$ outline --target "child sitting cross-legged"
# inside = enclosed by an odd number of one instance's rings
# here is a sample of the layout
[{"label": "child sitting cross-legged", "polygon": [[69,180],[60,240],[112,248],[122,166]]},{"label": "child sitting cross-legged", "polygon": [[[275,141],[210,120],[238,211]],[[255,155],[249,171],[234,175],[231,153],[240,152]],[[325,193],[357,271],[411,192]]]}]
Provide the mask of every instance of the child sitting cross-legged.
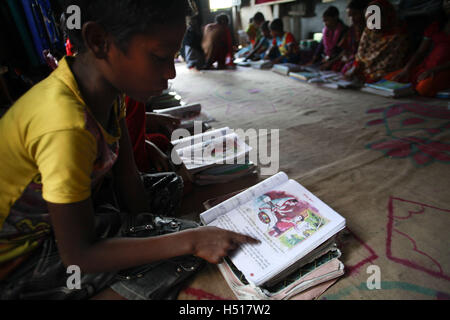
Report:
[{"label": "child sitting cross-legged", "polygon": [[[22,96],[0,120],[0,196],[0,299],[85,299],[96,298],[161,299],[176,298],[181,285],[180,281],[200,268],[203,260],[216,264],[241,244],[257,241],[247,236],[212,227],[200,227],[194,222],[155,216],[146,195],[146,187],[157,190],[168,181],[152,183],[144,187],[136,166],[125,120],[123,93],[142,103],[166,90],[168,80],[175,77],[174,57],[179,48],[185,32],[185,17],[189,8],[186,1],[175,0],[153,1],[127,0],[70,0],[67,5],[78,5],[81,10],[82,28],[70,30],[68,36],[79,52],[75,57],[65,57],[53,73]],[[112,175],[117,202],[107,207],[94,206],[96,192],[107,174]],[[68,289],[69,265],[80,271],[79,289]],[[169,201],[170,199],[159,199],[162,207]],[[161,194],[154,191],[154,198]]]}]

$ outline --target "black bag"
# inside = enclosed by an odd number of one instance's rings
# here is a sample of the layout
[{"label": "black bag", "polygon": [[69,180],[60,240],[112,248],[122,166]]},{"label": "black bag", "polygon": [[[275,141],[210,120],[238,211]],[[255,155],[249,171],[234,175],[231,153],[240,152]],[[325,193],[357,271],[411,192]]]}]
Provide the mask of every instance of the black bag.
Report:
[{"label": "black bag", "polygon": [[[203,267],[206,261],[192,255],[186,255],[173,258],[123,270],[116,275],[116,279],[123,281],[139,281],[140,278],[145,279],[148,285],[154,284],[154,288],[148,294],[147,298],[153,300],[172,299],[176,299],[180,289],[184,282]],[[174,218],[163,217],[155,216],[149,213],[143,213],[138,215],[129,217],[127,221],[126,226],[122,232],[122,236],[127,237],[149,237],[162,235],[197,227],[200,225],[192,221]]]}]

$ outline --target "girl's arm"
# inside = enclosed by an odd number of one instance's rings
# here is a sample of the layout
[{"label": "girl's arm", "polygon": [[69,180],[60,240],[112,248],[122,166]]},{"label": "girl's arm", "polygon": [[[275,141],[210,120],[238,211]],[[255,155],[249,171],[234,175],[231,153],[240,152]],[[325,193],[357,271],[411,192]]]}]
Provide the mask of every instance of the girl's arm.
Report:
[{"label": "girl's arm", "polygon": [[410,74],[413,67],[419,64],[423,59],[425,55],[428,51],[432,43],[431,39],[427,38],[424,38],[421,43],[420,47],[419,48],[416,52],[411,58],[399,74],[398,74],[391,80],[395,81],[399,81],[408,79]]},{"label": "girl's arm", "polygon": [[192,254],[204,259],[211,263],[218,263],[241,244],[246,243],[256,243],[257,241],[247,236],[213,227],[201,227],[167,235],[148,238],[114,238],[98,240],[95,234],[93,206],[90,199],[78,203],[68,204],[56,204],[48,203],[51,221],[56,239],[59,253],[65,266],[78,265],[83,273],[92,273],[116,271],[178,256]]},{"label": "girl's arm", "polygon": [[[178,256],[193,254],[212,263],[218,263],[233,250],[243,243],[256,241],[250,237],[232,232],[212,227],[202,227],[162,236],[147,238],[122,238],[98,239],[95,233],[95,226],[94,211],[91,198],[80,202],[68,204],[58,204],[47,202],[51,220],[60,256],[65,266],[78,265],[84,273],[90,273],[116,271]],[[120,155],[114,168],[115,178],[115,183],[119,183],[118,190],[126,208],[132,213],[144,212],[148,209],[143,186],[137,172],[134,161],[125,120],[121,120],[122,134]]]},{"label": "girl's arm", "polygon": [[121,136],[119,143],[120,147],[119,155],[116,163],[113,168],[115,190],[122,210],[135,214],[143,212],[149,212],[148,202],[146,198],[145,190],[136,166],[133,153],[133,149],[131,144],[125,119],[120,120]]},{"label": "girl's arm", "polygon": [[433,77],[435,73],[437,73],[445,70],[450,69],[450,62],[448,62],[430,69],[426,70],[421,74],[418,76],[417,80],[420,81],[424,80],[430,77]]}]

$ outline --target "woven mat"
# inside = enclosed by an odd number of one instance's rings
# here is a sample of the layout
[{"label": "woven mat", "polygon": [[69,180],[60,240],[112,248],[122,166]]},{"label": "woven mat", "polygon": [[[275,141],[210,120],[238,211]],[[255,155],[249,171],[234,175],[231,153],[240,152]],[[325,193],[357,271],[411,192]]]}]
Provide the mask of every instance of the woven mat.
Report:
[{"label": "woven mat", "polygon": [[[346,267],[346,274],[322,295],[318,299],[448,299],[450,295],[450,258],[449,241],[450,219],[450,111],[447,101],[415,97],[398,100],[375,96],[355,91],[324,89],[309,85],[269,71],[240,68],[235,71],[209,71],[200,73],[188,71],[184,65],[177,65],[178,75],[172,86],[187,103],[201,103],[204,110],[217,119],[214,127],[228,126],[235,129],[279,129],[279,169],[303,185],[347,219],[347,229],[341,235],[339,244],[343,253],[342,260]],[[195,277],[180,294],[180,299],[234,299],[233,295],[215,266],[211,265]],[[197,217],[201,210],[200,201],[213,196],[203,189],[194,191],[196,206],[188,205],[194,198],[188,197],[185,202],[190,214]],[[367,284],[373,264],[380,269],[381,289],[370,290]],[[215,186],[215,194],[223,194],[242,189],[238,182],[233,186]]]}]

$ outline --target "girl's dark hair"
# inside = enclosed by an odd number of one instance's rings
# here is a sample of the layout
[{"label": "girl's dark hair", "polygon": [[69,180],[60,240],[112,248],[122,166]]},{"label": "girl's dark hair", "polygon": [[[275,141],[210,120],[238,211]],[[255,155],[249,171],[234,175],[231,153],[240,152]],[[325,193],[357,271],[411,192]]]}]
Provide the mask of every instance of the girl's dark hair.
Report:
[{"label": "girl's dark hair", "polygon": [[326,9],[327,10],[323,13],[323,17],[339,18],[339,11],[336,6],[331,6]]},{"label": "girl's dark hair", "polygon": [[[90,21],[96,22],[104,28],[106,32],[110,33],[114,38],[118,46],[122,51],[126,52],[130,41],[133,35],[152,32],[155,25],[171,25],[175,22],[184,22],[186,17],[191,12],[190,0],[89,0],[65,0],[65,9],[72,5],[76,5],[80,8],[81,16],[81,26]],[[77,52],[81,53],[86,50],[83,39],[81,30],[77,29],[70,30],[65,28],[70,41],[74,45]]]},{"label": "girl's dark hair", "polygon": [[359,11],[362,11],[368,7],[370,1],[368,0],[351,0],[349,4],[348,3],[347,8],[352,9]]},{"label": "girl's dark hair", "polygon": [[261,12],[258,12],[253,16],[254,22],[261,23],[259,22],[263,22],[265,21],[265,17],[264,16]]},{"label": "girl's dark hair", "polygon": [[228,25],[229,23],[229,19],[228,15],[224,14],[220,14],[215,17],[216,24],[217,23],[224,25]]},{"label": "girl's dark hair", "polygon": [[281,32],[285,31],[284,30],[283,21],[279,18],[275,19],[270,23],[270,29],[274,31]]},{"label": "girl's dark hair", "polygon": [[270,31],[269,25],[270,23],[270,21],[266,21],[262,24],[261,29],[261,30],[266,31]]}]

